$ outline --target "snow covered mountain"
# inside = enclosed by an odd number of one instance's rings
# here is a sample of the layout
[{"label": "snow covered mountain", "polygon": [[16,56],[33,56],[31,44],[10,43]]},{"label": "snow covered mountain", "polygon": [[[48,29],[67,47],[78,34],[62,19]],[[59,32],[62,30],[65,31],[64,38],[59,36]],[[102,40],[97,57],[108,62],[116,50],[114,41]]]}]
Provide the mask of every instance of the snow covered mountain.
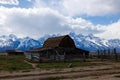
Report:
[{"label": "snow covered mountain", "polygon": [[[77,34],[73,33],[69,33],[69,37],[70,35],[71,37],[74,41],[76,46],[79,48],[91,51],[95,51],[99,49],[109,49],[118,48],[116,49],[120,50],[120,39],[114,39],[108,40],[102,39],[98,37],[93,36],[92,34],[88,35]],[[12,34],[8,36],[2,35],[4,36],[0,36],[0,51],[11,50],[15,49],[20,50],[27,50],[35,48],[39,48],[42,47],[42,46],[44,42],[47,38],[51,37],[60,36],[58,35],[45,35],[45,36],[40,38],[37,40],[34,39],[29,37],[22,38],[18,38],[14,35]]]},{"label": "snow covered mountain", "polygon": [[91,34],[89,35],[85,35],[87,36],[80,34],[76,35],[75,33],[70,33],[69,35],[71,36],[75,43],[76,47],[87,50],[91,51],[95,51],[99,49],[103,49],[101,50],[110,48],[109,45],[109,41],[104,39],[100,39],[99,37],[96,37]]},{"label": "snow covered mountain", "polygon": [[18,38],[14,35],[12,34],[8,36],[0,36],[0,51],[11,50],[15,49],[20,50],[28,50],[34,48],[38,48],[42,46],[39,41],[36,40],[28,37],[22,38]]},{"label": "snow covered mountain", "polygon": [[21,50],[27,50],[41,47],[42,46],[39,41],[36,40],[29,37],[26,37],[22,39],[19,39],[19,44],[16,48],[16,49]]}]

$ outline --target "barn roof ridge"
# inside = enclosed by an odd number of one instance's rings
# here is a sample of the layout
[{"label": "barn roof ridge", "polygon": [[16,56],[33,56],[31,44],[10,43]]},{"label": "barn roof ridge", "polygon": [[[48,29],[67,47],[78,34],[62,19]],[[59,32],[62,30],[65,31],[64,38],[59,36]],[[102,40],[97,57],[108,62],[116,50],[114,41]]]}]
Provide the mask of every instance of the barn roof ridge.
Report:
[{"label": "barn roof ridge", "polygon": [[54,47],[59,47],[60,44],[63,39],[67,37],[72,38],[68,35],[64,35],[62,36],[52,37],[47,39],[44,43],[43,48]]},{"label": "barn roof ridge", "polygon": [[60,36],[51,37],[47,38],[50,39],[53,38],[51,39],[56,38],[63,38],[70,35],[64,35]]}]

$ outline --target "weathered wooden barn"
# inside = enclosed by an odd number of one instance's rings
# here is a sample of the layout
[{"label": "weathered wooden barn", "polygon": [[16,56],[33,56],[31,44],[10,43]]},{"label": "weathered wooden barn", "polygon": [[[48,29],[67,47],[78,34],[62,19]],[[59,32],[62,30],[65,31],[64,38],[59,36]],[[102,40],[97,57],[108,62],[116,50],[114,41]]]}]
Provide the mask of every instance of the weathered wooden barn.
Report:
[{"label": "weathered wooden barn", "polygon": [[83,59],[88,57],[89,53],[88,51],[77,48],[76,47],[74,43],[74,42],[69,35],[64,35],[66,36],[62,36],[49,38],[45,41],[42,48],[32,50],[26,51],[25,55],[26,55],[27,58],[32,60],[41,62],[48,61],[64,61],[68,60]]}]

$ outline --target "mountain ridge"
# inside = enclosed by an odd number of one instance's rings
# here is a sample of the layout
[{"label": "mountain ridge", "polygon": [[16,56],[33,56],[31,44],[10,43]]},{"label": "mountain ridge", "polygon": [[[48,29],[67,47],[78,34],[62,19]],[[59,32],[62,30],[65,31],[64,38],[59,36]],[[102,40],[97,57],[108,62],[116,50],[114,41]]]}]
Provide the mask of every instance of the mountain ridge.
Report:
[{"label": "mountain ridge", "polygon": [[[97,51],[98,49],[102,50],[106,49],[110,49],[117,48],[119,51],[120,47],[120,39],[112,39],[108,40],[99,38],[100,37],[95,37],[95,36],[91,34],[87,35],[80,34],[76,34],[73,32],[72,32],[68,34],[74,41],[77,48],[79,48],[90,51]],[[60,36],[60,34],[58,35],[46,35],[38,39],[37,40],[29,37],[22,38],[18,38],[16,35],[12,34],[8,35],[10,36],[6,36],[4,35],[0,36],[0,49],[1,53],[3,51],[16,49],[17,50],[28,50],[42,47],[42,46],[44,42],[47,38],[52,37]]]}]

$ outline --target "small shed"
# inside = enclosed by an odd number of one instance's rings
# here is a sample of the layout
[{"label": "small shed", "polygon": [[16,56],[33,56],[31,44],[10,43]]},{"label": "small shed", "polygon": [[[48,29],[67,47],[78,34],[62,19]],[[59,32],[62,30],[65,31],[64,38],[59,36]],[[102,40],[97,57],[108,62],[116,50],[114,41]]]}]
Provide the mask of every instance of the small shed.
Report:
[{"label": "small shed", "polygon": [[24,55],[24,52],[19,50],[7,50],[6,52],[8,56],[17,55]]},{"label": "small shed", "polygon": [[0,52],[0,56],[7,56],[7,53],[4,52]]},{"label": "small shed", "polygon": [[89,51],[84,50],[82,49],[76,48],[75,44],[71,37],[68,35],[64,35],[66,36],[62,36],[49,38],[45,41],[42,48],[30,50],[25,52],[25,54],[27,58],[32,60],[41,62],[48,61],[62,61],[71,60],[80,59],[78,60],[85,58],[87,58],[89,54]]}]

